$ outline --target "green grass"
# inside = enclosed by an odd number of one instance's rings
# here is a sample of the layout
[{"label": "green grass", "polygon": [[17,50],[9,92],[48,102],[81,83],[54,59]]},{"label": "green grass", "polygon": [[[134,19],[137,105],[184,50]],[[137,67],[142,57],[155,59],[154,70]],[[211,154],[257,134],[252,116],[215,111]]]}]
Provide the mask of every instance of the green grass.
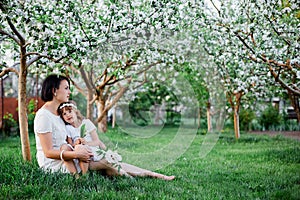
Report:
[{"label": "green grass", "polygon": [[[98,172],[92,172],[87,175],[76,180],[72,176],[63,174],[47,174],[39,170],[35,158],[35,150],[34,137],[31,138],[32,163],[22,161],[20,138],[16,137],[0,140],[0,199],[248,199],[300,199],[300,142],[280,136],[272,137],[246,134],[242,134],[238,141],[234,139],[234,133],[222,133],[213,149],[203,158],[199,158],[199,149],[206,135],[197,135],[187,150],[177,159],[168,166],[156,171],[163,173],[176,175],[176,180],[168,182],[156,179],[144,178],[131,179],[122,177],[109,178],[101,176]],[[112,143],[118,142],[120,148],[140,152],[153,151],[157,148],[162,148],[175,136],[176,128],[166,128],[159,134],[147,139],[140,139],[111,129],[105,136],[105,140],[109,139]]]}]

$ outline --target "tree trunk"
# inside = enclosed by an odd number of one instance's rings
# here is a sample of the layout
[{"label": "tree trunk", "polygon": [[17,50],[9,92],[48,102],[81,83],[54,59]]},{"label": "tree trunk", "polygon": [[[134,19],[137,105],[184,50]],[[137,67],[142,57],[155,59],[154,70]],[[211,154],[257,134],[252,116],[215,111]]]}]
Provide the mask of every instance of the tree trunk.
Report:
[{"label": "tree trunk", "polygon": [[199,106],[198,110],[197,121],[197,125],[198,129],[200,129],[201,123],[201,109]]},{"label": "tree trunk", "polygon": [[[105,112],[103,117],[98,123],[98,130],[101,132],[105,133],[107,130],[107,112]],[[97,104],[98,116],[103,115],[103,111],[105,110],[105,103],[107,103],[103,100],[98,99],[96,102]]]},{"label": "tree trunk", "polygon": [[288,92],[288,95],[291,102],[292,106],[293,107],[295,112],[297,116],[297,121],[299,125],[300,122],[300,115],[299,100],[299,96],[290,92]]},{"label": "tree trunk", "polygon": [[88,90],[87,98],[86,113],[86,118],[91,119],[89,120],[93,121],[93,102],[92,104],[93,96],[93,91]]},{"label": "tree trunk", "polygon": [[31,161],[30,146],[28,130],[27,109],[27,103],[26,98],[27,100],[26,91],[26,85],[27,71],[25,54],[26,52],[25,48],[22,47],[23,45],[21,47],[20,69],[19,73],[18,90],[18,108],[20,135],[21,140],[22,150],[23,159],[26,161]]},{"label": "tree trunk", "polygon": [[159,125],[161,117],[161,111],[160,113],[161,105],[159,104],[155,104],[154,107],[154,113],[155,111],[154,120],[154,125]]},{"label": "tree trunk", "polygon": [[212,129],[211,115],[210,102],[208,102],[207,105],[207,129],[209,133]]},{"label": "tree trunk", "polygon": [[224,115],[225,111],[221,109],[220,110],[218,116],[215,118],[217,118],[216,121],[216,129],[217,131],[221,131],[223,129],[224,123],[224,117],[225,117]]},{"label": "tree trunk", "polygon": [[116,106],[115,106],[112,113],[112,128],[114,128],[116,123]]},{"label": "tree trunk", "polygon": [[240,138],[240,134],[239,121],[239,106],[234,106],[234,125],[235,137],[236,139]]},{"label": "tree trunk", "polygon": [[[123,95],[128,88],[128,86],[125,87],[121,87],[119,91],[116,94],[112,101],[107,105],[106,104],[107,98],[102,96],[98,96],[98,102],[103,102],[99,104],[103,104],[102,106],[98,106],[97,104],[98,112],[98,117],[97,121],[98,123],[103,120],[104,117],[106,122],[107,114],[107,112],[114,106]],[[103,89],[99,89],[99,94],[103,94]],[[103,109],[101,112],[99,109],[99,108]],[[128,82],[129,84],[131,80],[128,80]]]},{"label": "tree trunk", "polygon": [[[241,102],[241,99],[243,95],[243,92],[239,92],[234,94],[226,93],[228,94],[226,94],[228,102],[229,102],[233,111],[234,119],[234,127],[235,137],[236,139],[240,138],[240,134],[239,119],[239,110]],[[235,97],[234,100],[233,102],[233,97]]]}]

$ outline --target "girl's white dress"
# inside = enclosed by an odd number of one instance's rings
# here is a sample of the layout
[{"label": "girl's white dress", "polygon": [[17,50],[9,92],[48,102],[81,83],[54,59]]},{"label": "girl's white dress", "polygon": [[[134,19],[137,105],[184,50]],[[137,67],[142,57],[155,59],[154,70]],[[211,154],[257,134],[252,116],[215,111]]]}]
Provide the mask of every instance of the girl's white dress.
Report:
[{"label": "girl's white dress", "polygon": [[[42,108],[37,111],[34,121],[34,128],[36,143],[37,155],[36,153],[37,160],[39,167],[46,171],[54,172],[58,172],[59,171],[65,173],[69,173],[62,160],[47,158],[43,152],[39,137],[38,135],[40,134],[44,134],[50,132],[52,133],[52,139],[53,149],[60,149],[61,145],[67,143],[66,140],[67,133],[66,126],[62,119],[58,116],[52,113],[48,110],[44,108]],[[76,159],[74,159],[75,163],[78,162]]]},{"label": "girl's white dress", "polygon": [[[81,128],[84,124],[85,126],[85,136],[83,137],[86,141],[87,142],[91,142],[92,140],[92,138],[90,134],[92,131],[96,130],[96,126],[88,119],[83,119],[81,125],[77,128],[71,125],[66,125],[67,132],[67,136],[72,138],[73,142],[80,137],[81,137]],[[97,161],[101,160],[102,156],[98,156],[100,155],[96,152],[101,148],[97,146],[88,146],[88,148],[92,151],[94,155],[93,157],[93,161]]]}]

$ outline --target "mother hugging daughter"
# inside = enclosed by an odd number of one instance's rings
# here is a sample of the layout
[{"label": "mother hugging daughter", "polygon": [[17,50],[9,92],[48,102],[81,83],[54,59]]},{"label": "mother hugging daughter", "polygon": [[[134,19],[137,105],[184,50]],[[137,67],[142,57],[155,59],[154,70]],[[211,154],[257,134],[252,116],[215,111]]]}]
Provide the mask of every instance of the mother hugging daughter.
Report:
[{"label": "mother hugging daughter", "polygon": [[[137,167],[126,163],[121,162],[119,167],[113,164],[104,158],[99,159],[94,149],[106,149],[106,147],[99,139],[96,128],[92,122],[87,119],[82,118],[82,116],[76,114],[78,111],[75,105],[69,101],[70,93],[70,82],[67,77],[54,74],[49,76],[43,81],[41,98],[46,103],[37,111],[34,123],[34,129],[36,141],[37,155],[37,160],[40,168],[46,171],[55,172],[59,172],[75,174],[84,173],[88,170],[100,170],[111,176],[121,175],[128,176],[144,176],[162,179],[165,180],[173,180],[176,176],[168,176]],[[79,137],[83,125],[85,126],[86,134],[83,138]],[[69,138],[69,143],[67,142],[67,138]],[[80,145],[74,145],[74,142],[78,144]]]}]

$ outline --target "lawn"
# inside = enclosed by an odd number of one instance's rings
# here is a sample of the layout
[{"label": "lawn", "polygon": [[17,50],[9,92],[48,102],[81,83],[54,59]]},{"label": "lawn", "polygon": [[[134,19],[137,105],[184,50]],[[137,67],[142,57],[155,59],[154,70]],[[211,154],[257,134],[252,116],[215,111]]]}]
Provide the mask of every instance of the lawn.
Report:
[{"label": "lawn", "polygon": [[[172,181],[165,181],[148,178],[137,178],[131,179],[123,177],[107,178],[93,171],[86,176],[75,179],[70,175],[60,174],[47,174],[39,170],[35,158],[35,152],[34,135],[30,136],[33,162],[29,163],[22,160],[20,141],[19,137],[3,139],[0,142],[0,199],[248,199],[300,199],[300,142],[280,136],[273,137],[247,134],[242,134],[240,140],[235,140],[232,130],[221,134],[213,147],[206,156],[199,156],[199,151],[207,136],[198,134],[187,138],[192,139],[190,144],[186,147],[177,146],[181,153],[177,159],[169,159],[168,163],[163,160],[179,155],[171,152],[160,159],[153,157],[155,163],[163,162],[164,167],[155,170],[158,172],[176,175],[176,179]],[[146,138],[140,138],[125,134],[119,131],[110,129],[103,139],[113,144],[118,143],[118,148],[130,155],[135,155],[131,152],[142,154],[146,157],[150,155],[147,161],[142,163],[146,166],[149,165],[152,170],[155,166],[150,164],[151,153],[158,149],[173,148],[175,153],[175,146],[170,145],[176,136],[176,128],[164,128],[159,134]],[[123,158],[131,163],[138,162],[123,154]],[[166,154],[166,150],[161,152]]]}]

